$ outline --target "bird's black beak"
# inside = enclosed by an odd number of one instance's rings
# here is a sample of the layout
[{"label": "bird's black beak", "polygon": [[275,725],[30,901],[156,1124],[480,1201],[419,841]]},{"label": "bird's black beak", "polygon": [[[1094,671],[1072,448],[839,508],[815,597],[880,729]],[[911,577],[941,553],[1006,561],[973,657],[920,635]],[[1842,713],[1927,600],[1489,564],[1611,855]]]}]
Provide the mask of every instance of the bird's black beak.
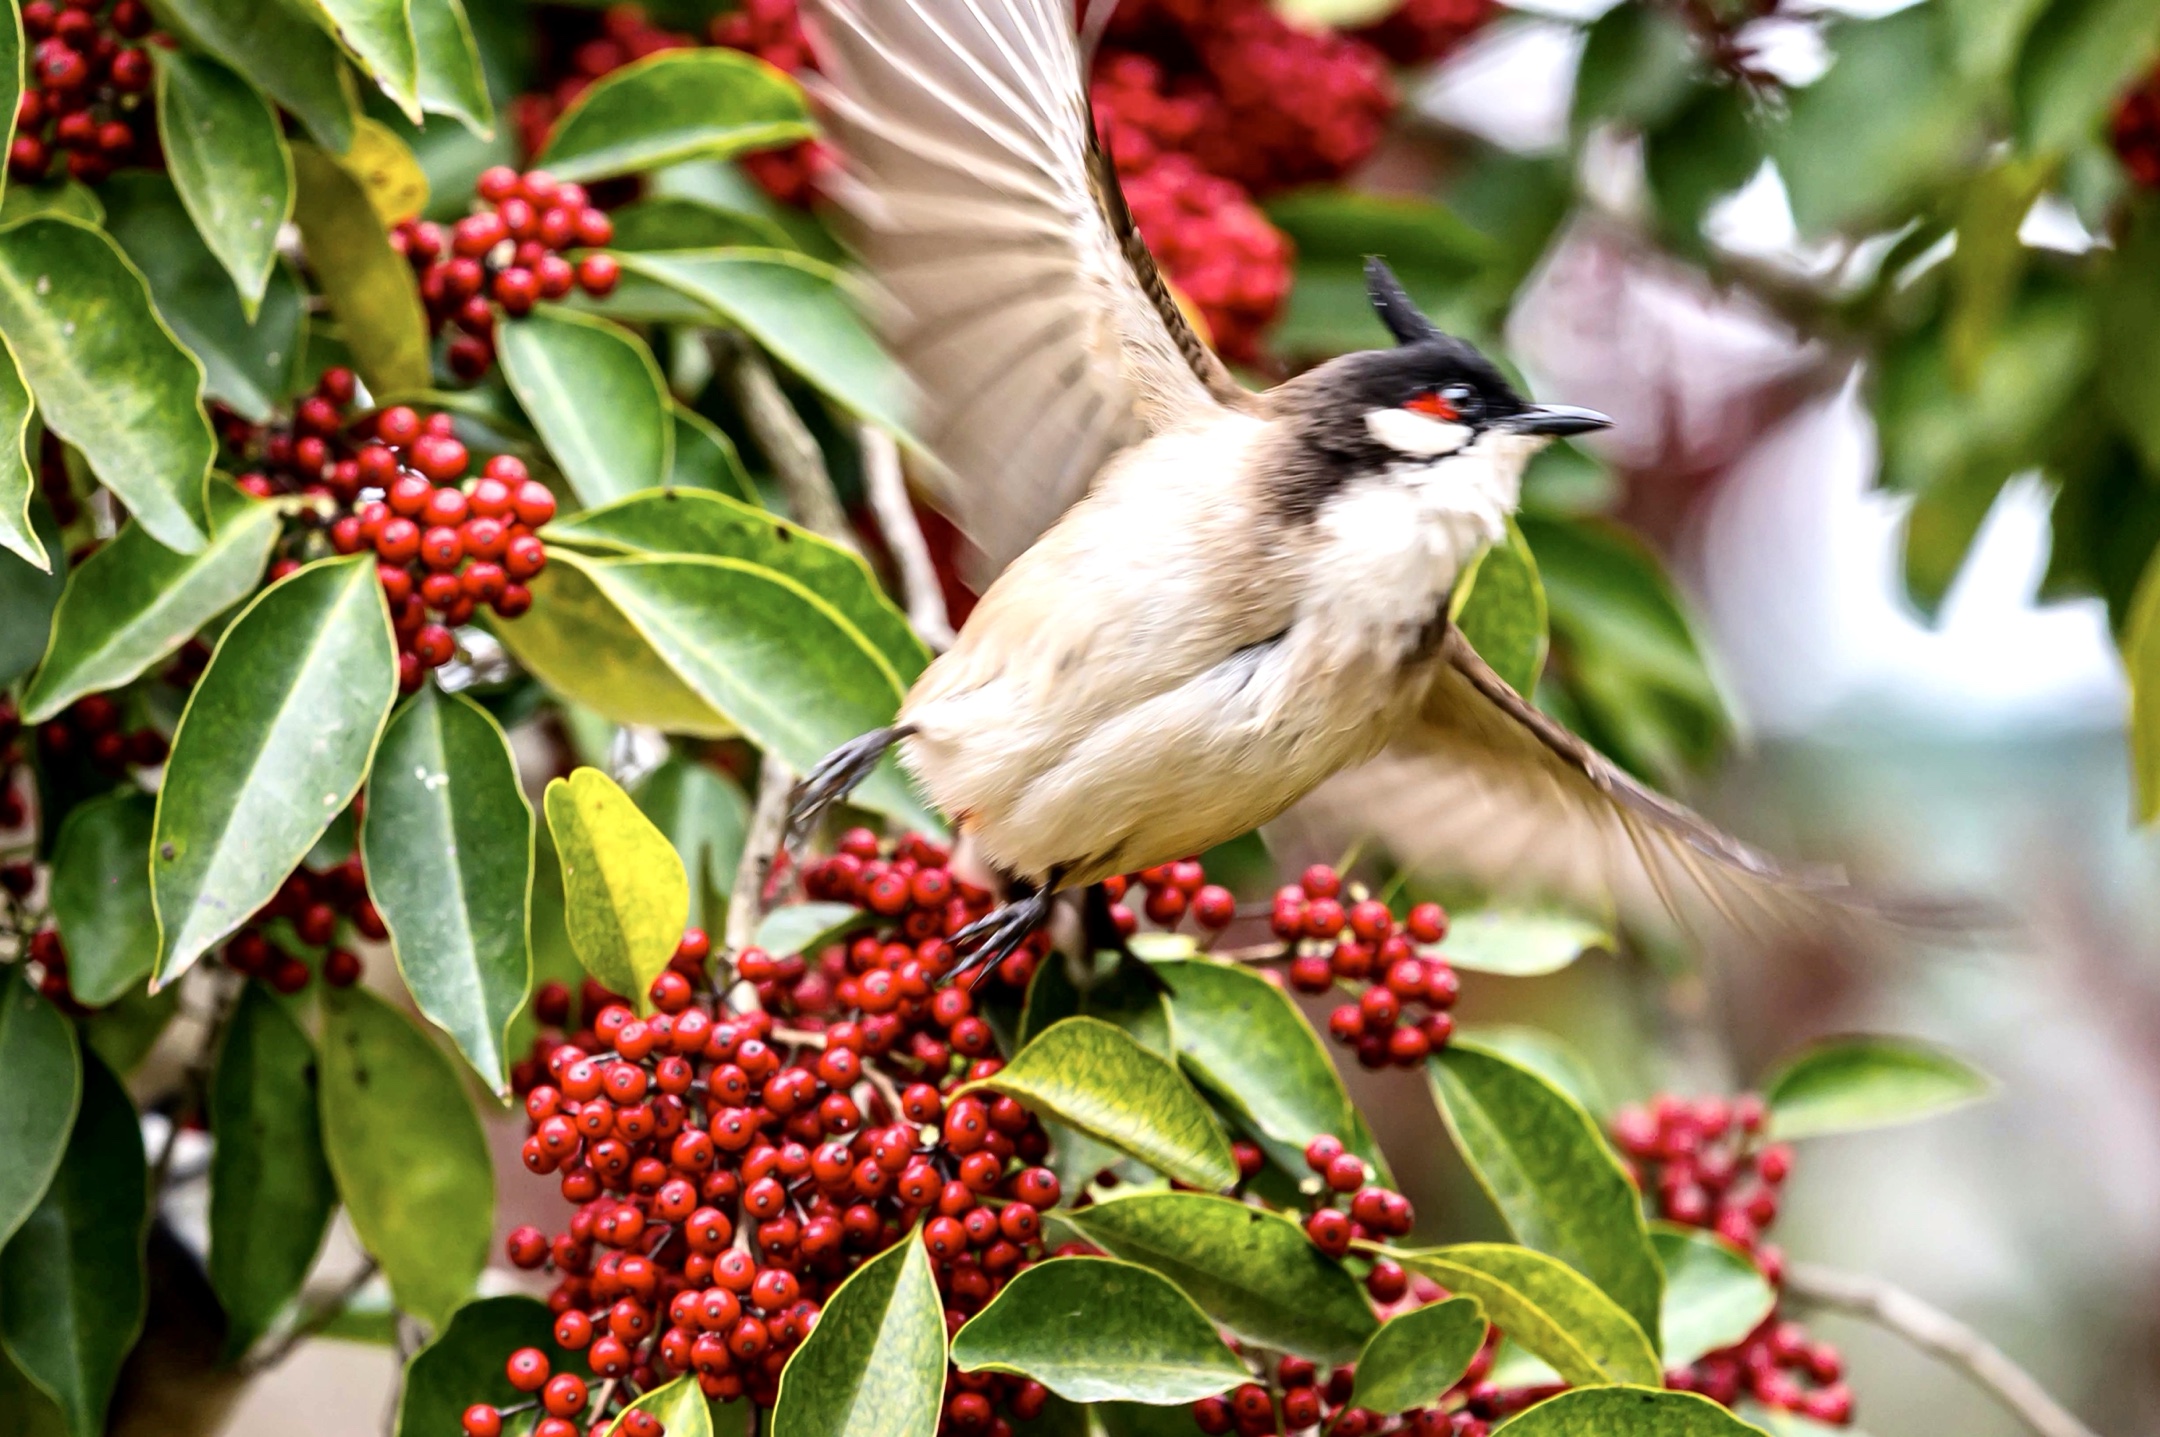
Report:
[{"label": "bird's black beak", "polygon": [[1521,433],[1553,437],[1570,436],[1610,427],[1614,421],[1604,414],[1584,408],[1562,405],[1531,405],[1501,422],[1501,426]]}]

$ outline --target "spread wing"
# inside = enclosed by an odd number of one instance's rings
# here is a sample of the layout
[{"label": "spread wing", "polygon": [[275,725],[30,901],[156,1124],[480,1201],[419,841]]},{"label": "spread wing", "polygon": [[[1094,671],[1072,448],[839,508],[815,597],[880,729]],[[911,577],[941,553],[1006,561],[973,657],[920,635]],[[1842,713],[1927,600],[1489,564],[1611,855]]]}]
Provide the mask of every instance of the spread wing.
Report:
[{"label": "spread wing", "polygon": [[807,0],[806,14],[824,75],[814,86],[849,173],[835,188],[865,258],[894,303],[887,337],[926,399],[924,437],[947,469],[937,499],[994,566],[1001,567],[1058,518],[1115,451],[1219,404],[1237,404],[1243,393],[1179,313],[1127,211],[1112,168],[1096,145],[1070,6],[1063,0]]},{"label": "spread wing", "polygon": [[1403,866],[1469,878],[1495,891],[1563,898],[1600,908],[1610,905],[1634,921],[1696,933],[1732,931],[1749,938],[1837,934],[1881,926],[1949,932],[1971,926],[1975,916],[1948,905],[1888,903],[1868,895],[1832,871],[1787,868],[1627,774],[1573,733],[1526,701],[1477,656],[1459,631],[1449,630],[1442,667],[1417,723],[1381,758],[1324,784],[1293,819],[1299,825],[1339,837],[1349,830],[1379,837]]}]

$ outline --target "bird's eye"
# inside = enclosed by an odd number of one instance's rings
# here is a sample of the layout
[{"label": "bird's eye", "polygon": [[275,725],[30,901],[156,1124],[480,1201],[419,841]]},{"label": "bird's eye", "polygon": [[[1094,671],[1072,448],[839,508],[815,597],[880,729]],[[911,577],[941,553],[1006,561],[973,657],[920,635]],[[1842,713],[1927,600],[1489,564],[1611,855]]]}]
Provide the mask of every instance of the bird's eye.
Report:
[{"label": "bird's eye", "polygon": [[1477,396],[1470,386],[1458,383],[1416,395],[1402,407],[1440,420],[1453,422],[1475,414],[1479,407]]}]

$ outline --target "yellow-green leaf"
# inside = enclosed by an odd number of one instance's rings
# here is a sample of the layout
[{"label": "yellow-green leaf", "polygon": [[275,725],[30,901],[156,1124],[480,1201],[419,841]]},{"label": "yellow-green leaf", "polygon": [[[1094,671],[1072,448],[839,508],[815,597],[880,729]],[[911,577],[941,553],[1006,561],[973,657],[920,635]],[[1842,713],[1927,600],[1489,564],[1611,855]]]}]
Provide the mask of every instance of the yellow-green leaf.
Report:
[{"label": "yellow-green leaf", "polygon": [[612,780],[595,768],[582,767],[548,785],[544,800],[546,816],[561,861],[568,931],[581,962],[605,987],[634,999],[641,1012],[650,1011],[649,985],[667,965],[681,939],[688,909],[688,883],[683,864],[667,838]]},{"label": "yellow-green leaf", "polygon": [[2138,820],[2147,824],[2160,817],[2160,549],[2147,563],[2135,592],[2124,642],[2124,659],[2131,693],[2129,733]]},{"label": "yellow-green leaf", "polygon": [[1803,1051],[1764,1083],[1771,1132],[1786,1139],[1854,1131],[1912,1121],[1980,1100],[1993,1092],[1990,1078],[1946,1052],[1909,1039],[1874,1036],[1828,1039]]},{"label": "yellow-green leaf", "polygon": [[39,569],[50,572],[51,560],[34,529],[29,506],[36,486],[27,444],[30,420],[34,406],[11,347],[0,335],[0,545]]},{"label": "yellow-green leaf", "polygon": [[1505,538],[1483,549],[1458,579],[1450,600],[1450,620],[1461,630],[1479,656],[1520,694],[1531,694],[1543,669],[1548,645],[1546,599],[1534,558],[1519,528],[1509,518]]},{"label": "yellow-green leaf", "polygon": [[423,113],[419,98],[419,61],[409,0],[311,0],[328,19],[342,46],[374,77],[383,90],[414,125],[422,123]]},{"label": "yellow-green leaf", "polygon": [[771,1437],[932,1437],[938,1429],[948,1354],[943,1306],[924,1244],[912,1233],[857,1269],[828,1299],[814,1329],[783,1370],[771,1422]]},{"label": "yellow-green leaf", "polygon": [[1350,1405],[1386,1415],[1432,1404],[1461,1379],[1486,1338],[1487,1322],[1478,1302],[1472,1297],[1458,1297],[1402,1312],[1379,1327],[1358,1357]]},{"label": "yellow-green leaf", "polygon": [[1699,1394],[1654,1389],[1648,1386],[1604,1386],[1563,1393],[1533,1406],[1494,1430],[1512,1437],[1763,1437],[1762,1431]]},{"label": "yellow-green leaf", "polygon": [[1390,1255],[1405,1267],[1428,1276],[1452,1292],[1478,1298],[1488,1319],[1517,1343],[1552,1366],[1568,1383],[1583,1385],[1630,1381],[1648,1384],[1663,1381],[1659,1356],[1641,1326],[1590,1280],[1558,1260],[1527,1248],[1506,1244],[1477,1243],[1425,1250],[1391,1250]]},{"label": "yellow-green leaf", "polygon": [[661,1423],[666,1437],[713,1437],[713,1423],[710,1409],[695,1374],[687,1374],[646,1392],[624,1410],[609,1427],[607,1437],[620,1437],[623,1417],[633,1410],[648,1412]]},{"label": "yellow-green leaf", "polygon": [[1489,908],[1453,915],[1445,941],[1447,962],[1459,969],[1521,977],[1538,976],[1562,970],[1590,949],[1612,947],[1612,936],[1601,926],[1558,911],[1502,908]]},{"label": "yellow-green leaf", "polygon": [[308,260],[339,324],[355,366],[371,391],[385,394],[429,387],[431,372],[427,327],[411,268],[390,246],[387,231],[362,184],[332,156],[307,144],[292,149],[298,188],[294,217],[301,230]]},{"label": "yellow-green leaf", "polygon": [[539,162],[562,179],[582,181],[645,170],[699,156],[718,158],[806,139],[813,133],[800,87],[780,71],[745,53],[719,47],[667,50],[613,72],[587,89],[557,122]]}]

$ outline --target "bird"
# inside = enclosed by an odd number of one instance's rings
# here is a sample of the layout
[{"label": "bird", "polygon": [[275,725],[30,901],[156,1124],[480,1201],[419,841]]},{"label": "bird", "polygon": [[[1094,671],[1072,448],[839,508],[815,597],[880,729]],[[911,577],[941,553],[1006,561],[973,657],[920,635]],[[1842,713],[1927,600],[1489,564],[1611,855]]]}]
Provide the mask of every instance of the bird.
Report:
[{"label": "bird", "polygon": [[799,839],[897,745],[901,764],[1005,884],[1004,903],[954,938],[962,972],[984,973],[1047,920],[1056,894],[1205,850],[1267,823],[1327,784],[1430,843],[1417,860],[1485,880],[1690,919],[1805,926],[1866,904],[1836,873],[1788,869],[1634,778],[1508,685],[1449,620],[1449,598],[1467,565],[1505,533],[1529,459],[1553,439],[1606,427],[1604,414],[1526,399],[1489,358],[1429,320],[1381,258],[1366,263],[1368,298],[1394,345],[1340,356],[1261,392],[1242,386],[1192,327],[1135,226],[1089,112],[1084,62],[1097,22],[1076,28],[1065,0],[805,0],[804,21],[819,62],[811,91],[845,165],[831,186],[850,238],[881,293],[886,340],[920,392],[934,496],[997,572],[950,647],[917,678],[892,723],[839,747],[795,787],[788,831]]}]

